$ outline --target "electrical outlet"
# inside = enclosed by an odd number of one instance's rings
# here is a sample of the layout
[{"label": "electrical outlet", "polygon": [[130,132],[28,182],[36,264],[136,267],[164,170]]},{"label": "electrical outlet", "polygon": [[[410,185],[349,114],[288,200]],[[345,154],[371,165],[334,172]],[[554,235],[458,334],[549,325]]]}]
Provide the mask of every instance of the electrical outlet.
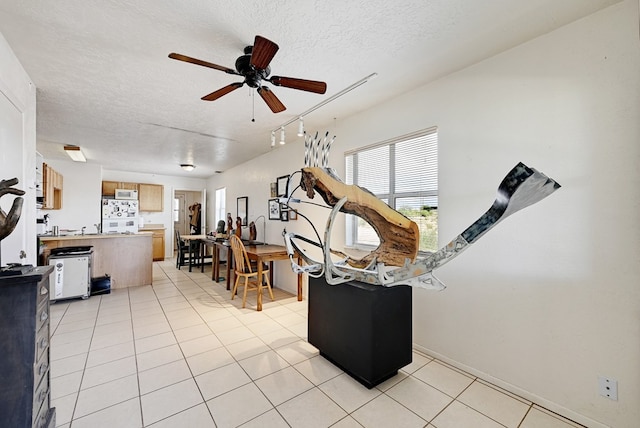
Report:
[{"label": "electrical outlet", "polygon": [[618,387],[617,380],[599,375],[598,380],[598,384],[599,394],[604,397],[606,397],[617,402],[618,398]]}]

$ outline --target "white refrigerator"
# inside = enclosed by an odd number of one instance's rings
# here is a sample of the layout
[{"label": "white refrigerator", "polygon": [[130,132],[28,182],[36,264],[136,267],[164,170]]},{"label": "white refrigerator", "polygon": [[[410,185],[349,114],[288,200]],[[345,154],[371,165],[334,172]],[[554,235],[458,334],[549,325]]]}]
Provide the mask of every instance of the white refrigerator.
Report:
[{"label": "white refrigerator", "polygon": [[102,199],[102,233],[137,233],[139,220],[138,204],[138,200]]}]

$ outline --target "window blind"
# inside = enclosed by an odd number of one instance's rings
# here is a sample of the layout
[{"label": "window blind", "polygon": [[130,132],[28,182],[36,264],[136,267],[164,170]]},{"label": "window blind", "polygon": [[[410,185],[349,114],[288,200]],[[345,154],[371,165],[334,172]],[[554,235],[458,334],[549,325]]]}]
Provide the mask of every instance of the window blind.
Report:
[{"label": "window blind", "polygon": [[[345,153],[346,183],[355,184],[368,190],[392,207],[406,215],[417,223],[421,234],[421,250],[433,251],[437,241],[438,173],[438,149],[437,128],[431,128]],[[377,236],[371,227],[362,220],[354,216],[347,216],[347,245],[378,245]]]}]

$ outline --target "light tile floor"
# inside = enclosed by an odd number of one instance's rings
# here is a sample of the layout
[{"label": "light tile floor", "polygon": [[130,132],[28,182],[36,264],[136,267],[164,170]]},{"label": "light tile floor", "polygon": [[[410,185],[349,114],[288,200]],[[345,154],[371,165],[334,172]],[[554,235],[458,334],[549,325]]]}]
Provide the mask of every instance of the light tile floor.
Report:
[{"label": "light tile floor", "polygon": [[568,428],[581,426],[419,352],[414,352],[412,362],[391,379],[369,390],[323,358],[306,340],[307,305],[289,294],[275,288],[275,303],[266,299],[263,312],[255,312],[255,292],[249,299],[247,309],[241,309],[241,299],[232,300],[223,283],[212,283],[210,274],[176,269],[174,261],[154,262],[152,286],[115,290],[106,295],[51,304],[51,404],[57,408],[57,426],[78,428],[177,427],[274,427],[367,427],[491,428],[508,427],[531,428]]}]

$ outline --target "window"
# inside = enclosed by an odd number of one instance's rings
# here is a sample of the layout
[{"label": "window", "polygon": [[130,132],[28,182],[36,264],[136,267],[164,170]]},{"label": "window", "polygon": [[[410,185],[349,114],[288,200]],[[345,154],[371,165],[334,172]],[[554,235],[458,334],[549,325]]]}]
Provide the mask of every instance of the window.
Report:
[{"label": "window", "polygon": [[178,198],[174,198],[173,203],[173,221],[175,222],[179,222],[180,220],[180,201]]},{"label": "window", "polygon": [[226,201],[226,188],[221,188],[216,190],[215,196],[216,200],[215,205],[215,226],[217,229],[217,225],[220,220],[226,221],[226,204],[225,199]]},{"label": "window", "polygon": [[[345,153],[347,184],[355,184],[368,190],[390,206],[417,223],[420,233],[420,251],[437,251],[438,211],[438,199],[437,128],[434,127],[350,152]],[[370,225],[357,216],[347,215],[346,239],[347,245],[357,247],[377,246],[379,242],[378,236]]]}]

